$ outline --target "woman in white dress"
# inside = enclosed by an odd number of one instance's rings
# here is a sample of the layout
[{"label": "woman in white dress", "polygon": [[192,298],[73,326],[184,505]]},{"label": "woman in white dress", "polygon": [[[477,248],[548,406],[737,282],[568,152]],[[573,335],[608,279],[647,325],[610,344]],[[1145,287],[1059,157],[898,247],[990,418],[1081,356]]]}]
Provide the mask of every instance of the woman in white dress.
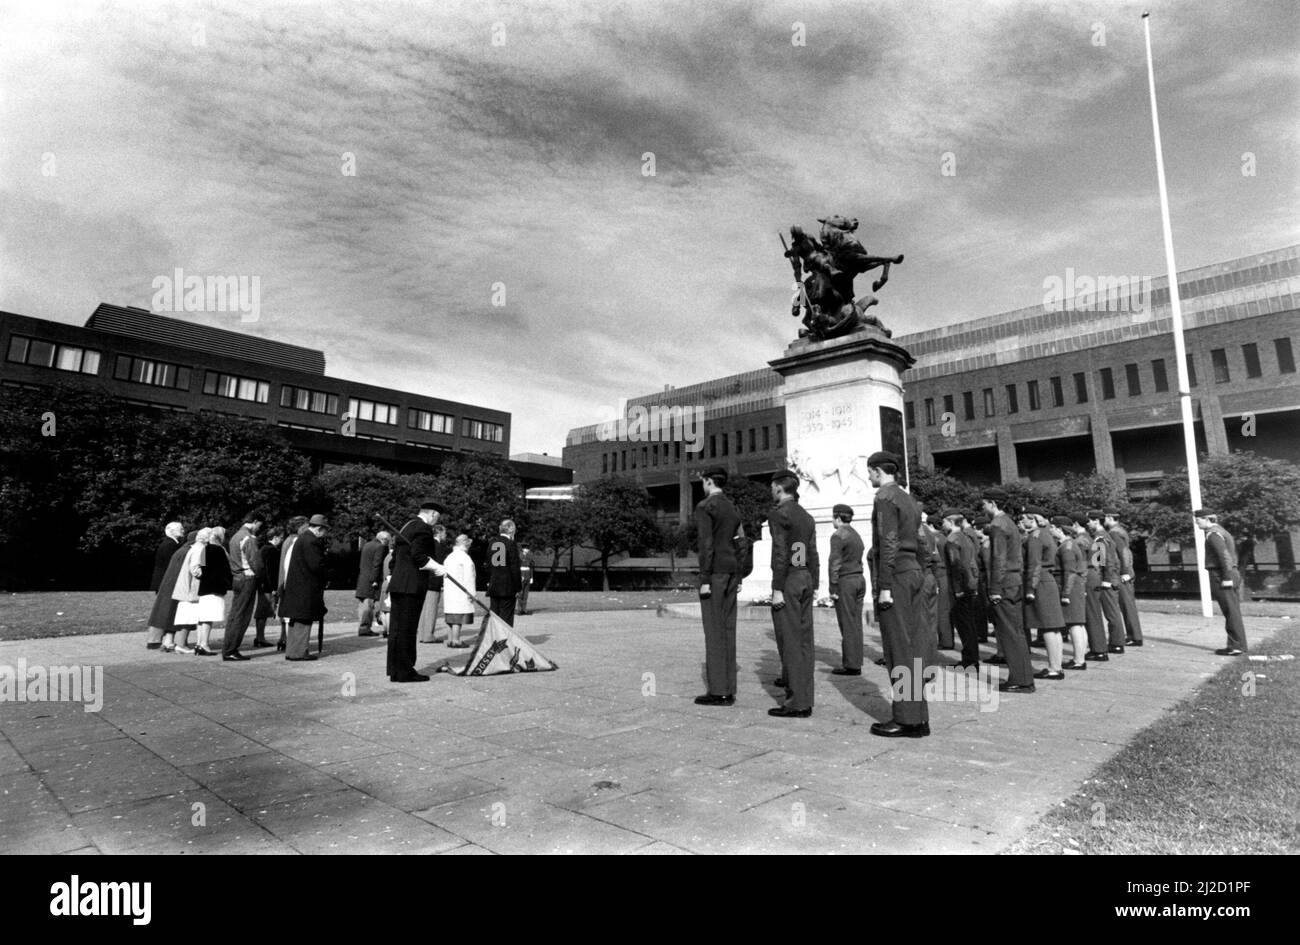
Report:
[{"label": "woman in white dress", "polygon": [[[199,623],[199,582],[204,554],[212,531],[206,527],[198,530],[182,564],[172,594],[173,598],[178,601],[175,622],[182,654],[195,652],[187,646],[189,629]],[[177,647],[172,634],[164,635],[161,651],[169,653],[175,652]]]},{"label": "woman in white dress", "polygon": [[443,595],[444,616],[449,628],[447,646],[451,648],[464,648],[470,645],[460,640],[461,626],[474,623],[474,600],[472,596],[476,588],[476,569],[468,553],[472,540],[464,533],[455,538],[454,547],[443,563],[448,577],[459,583],[460,587],[451,580],[444,580]]}]

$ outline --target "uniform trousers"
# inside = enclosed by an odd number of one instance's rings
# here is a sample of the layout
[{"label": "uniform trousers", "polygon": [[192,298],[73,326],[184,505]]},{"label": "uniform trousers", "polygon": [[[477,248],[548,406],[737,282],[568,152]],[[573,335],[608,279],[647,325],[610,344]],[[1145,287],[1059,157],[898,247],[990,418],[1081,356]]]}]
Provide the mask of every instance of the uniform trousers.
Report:
[{"label": "uniform trousers", "polygon": [[891,594],[894,604],[878,614],[891,684],[893,721],[909,726],[928,722],[928,707],[924,693],[924,674],[937,671],[936,651],[937,643],[936,627],[929,620],[927,607],[923,597],[926,582],[919,569],[895,570]]},{"label": "uniform trousers", "polygon": [[[1235,569],[1225,572],[1210,572],[1211,591],[1224,617],[1229,646],[1246,652],[1247,644],[1241,612],[1239,595],[1241,580],[1239,572]],[[1231,588],[1219,586],[1226,580],[1230,580],[1234,583]]]},{"label": "uniform trousers", "polygon": [[847,669],[861,670],[863,661],[863,617],[866,589],[865,579],[862,573],[839,575],[837,581],[838,596],[835,602],[835,610],[842,641],[842,666]]},{"label": "uniform trousers", "polygon": [[783,675],[791,694],[787,706],[793,709],[811,709],[813,704],[814,631],[813,626],[813,590],[810,572],[801,568],[788,571],[782,590],[785,602],[783,607],[772,611],[773,622],[783,667]]},{"label": "uniform trousers", "polygon": [[1127,633],[1127,637],[1137,642],[1143,641],[1140,617],[1137,608],[1134,585],[1132,581],[1122,582],[1118,585],[1118,604]]},{"label": "uniform trousers", "polygon": [[736,574],[714,573],[710,580],[711,595],[701,600],[701,609],[705,642],[705,672],[708,694],[720,696],[735,696],[737,685],[736,628],[739,581]]},{"label": "uniform trousers", "polygon": [[1000,600],[992,603],[996,639],[1006,661],[1009,673],[1007,682],[1013,685],[1033,686],[1033,677],[1029,649],[1023,630],[1023,588],[1018,584],[1008,584],[999,589],[990,588],[990,593],[1000,593]]}]

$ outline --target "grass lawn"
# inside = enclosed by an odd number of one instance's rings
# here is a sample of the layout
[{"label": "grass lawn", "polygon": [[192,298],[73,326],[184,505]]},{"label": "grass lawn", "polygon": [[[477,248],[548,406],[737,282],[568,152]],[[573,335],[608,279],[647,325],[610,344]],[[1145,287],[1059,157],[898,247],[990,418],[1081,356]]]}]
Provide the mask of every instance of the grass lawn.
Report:
[{"label": "grass lawn", "polygon": [[[155,594],[143,591],[18,593],[0,595],[0,640],[9,640],[106,633],[144,632]],[[547,593],[534,591],[529,598],[529,611],[540,613],[606,611],[655,609],[659,603],[699,600],[694,591],[564,592]],[[351,591],[331,590],[325,594],[329,622],[355,620],[356,600]]]},{"label": "grass lawn", "polygon": [[[1257,662],[1240,658],[1232,660],[1166,717],[1138,734],[1129,745],[1104,765],[1077,792],[1039,822],[1008,853],[1173,854],[1300,853],[1300,684],[1300,660]],[[1300,627],[1287,625],[1253,655],[1300,654]],[[1254,695],[1244,695],[1243,674],[1254,672]]]}]

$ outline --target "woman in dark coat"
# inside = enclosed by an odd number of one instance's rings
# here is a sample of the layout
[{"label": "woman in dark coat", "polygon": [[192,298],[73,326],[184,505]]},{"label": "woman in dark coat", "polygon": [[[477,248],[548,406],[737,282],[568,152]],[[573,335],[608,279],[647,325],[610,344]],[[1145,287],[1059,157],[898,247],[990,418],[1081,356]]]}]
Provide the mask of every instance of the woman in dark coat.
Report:
[{"label": "woman in dark coat", "polygon": [[1087,666],[1084,657],[1086,653],[1086,557],[1073,535],[1073,521],[1067,516],[1058,516],[1051,519],[1050,529],[1053,536],[1058,542],[1056,575],[1060,586],[1063,617],[1069,632],[1073,650],[1073,661],[1062,668],[1069,670],[1085,670]]},{"label": "woman in dark coat", "polygon": [[276,605],[273,598],[277,595],[280,553],[280,546],[284,539],[284,531],[280,528],[273,528],[267,536],[267,541],[259,550],[262,566],[260,574],[254,617],[256,630],[253,648],[268,647],[272,645],[265,637],[266,621],[276,615]]},{"label": "woman in dark coat", "polygon": [[157,649],[161,647],[164,636],[174,634],[176,628],[174,621],[179,601],[173,598],[172,593],[183,562],[197,534],[197,530],[189,533],[184,543],[177,546],[168,539],[174,546],[164,570],[155,583],[156,597],[148,622],[147,637],[147,649]]},{"label": "woman in dark coat", "polygon": [[1033,611],[1032,625],[1041,632],[1047,649],[1048,667],[1035,674],[1036,679],[1063,680],[1062,663],[1062,634],[1065,624],[1062,608],[1060,588],[1052,572],[1057,564],[1057,543],[1050,533],[1048,523],[1041,509],[1028,506],[1021,516],[1021,525],[1027,532],[1025,547],[1025,579],[1024,583],[1026,608]]},{"label": "woman in dark coat", "polygon": [[[202,656],[215,654],[208,646],[209,636],[213,625],[225,622],[225,597],[233,585],[233,577],[225,544],[226,533],[224,528],[214,527],[211,531],[209,543],[204,550],[202,569],[198,584],[199,612],[197,631],[198,640],[193,652]],[[183,652],[179,645],[176,652]]]}]

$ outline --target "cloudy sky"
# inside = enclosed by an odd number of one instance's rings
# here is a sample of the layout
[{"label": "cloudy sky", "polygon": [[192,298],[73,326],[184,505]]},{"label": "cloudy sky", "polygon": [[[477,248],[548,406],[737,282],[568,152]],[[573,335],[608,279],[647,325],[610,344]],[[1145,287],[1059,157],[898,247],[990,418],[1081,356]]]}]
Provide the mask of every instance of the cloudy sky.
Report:
[{"label": "cloudy sky", "polygon": [[601,419],[600,407],[624,397],[754,368],[777,356],[795,333],[778,231],[832,212],[858,217],[870,252],[907,255],[874,310],[899,334],[1040,303],[1047,276],[1161,274],[1164,268],[1140,14],[1150,8],[1178,267],[1186,268],[1300,242],[1300,10],[1292,0],[1254,2],[708,2],[292,2],[0,3],[0,309],[80,325],[99,301],[150,307],[154,278],[174,272],[260,277],[260,320],[242,325],[238,313],[185,314],[188,318],[324,349],[330,374],[505,409],[514,413],[513,451],[560,452],[567,429]]}]

